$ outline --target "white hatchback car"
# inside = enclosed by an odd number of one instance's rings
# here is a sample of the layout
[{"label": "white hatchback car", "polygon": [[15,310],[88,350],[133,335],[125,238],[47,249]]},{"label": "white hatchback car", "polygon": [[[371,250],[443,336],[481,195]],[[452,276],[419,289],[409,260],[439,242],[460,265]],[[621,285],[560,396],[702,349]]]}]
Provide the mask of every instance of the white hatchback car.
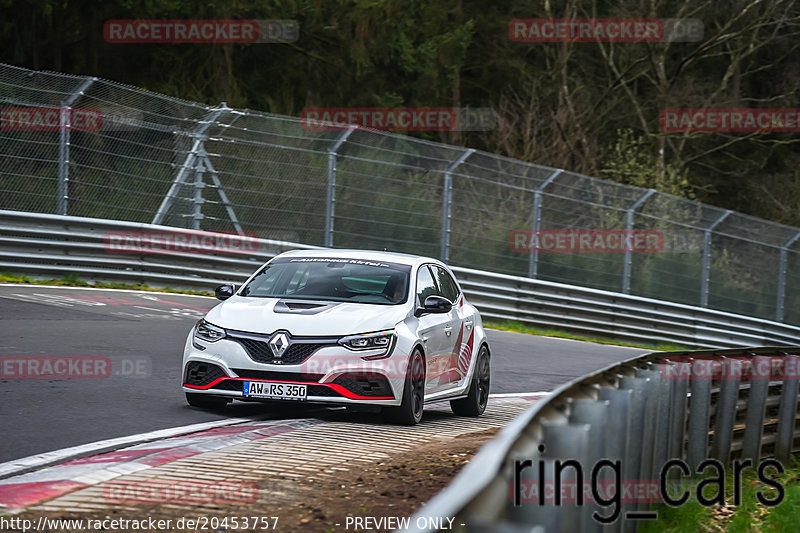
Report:
[{"label": "white hatchback car", "polygon": [[426,402],[449,400],[454,414],[476,417],[485,411],[490,390],[490,350],[478,310],[467,302],[450,268],[435,259],[395,253],[352,250],[304,250],[284,253],[267,262],[238,289],[233,285],[222,285],[214,291],[221,302],[196,324],[186,340],[183,361],[183,388],[189,405],[206,408],[221,408],[233,399],[248,401],[307,401],[342,405],[365,404],[384,407],[398,423],[418,424]]}]

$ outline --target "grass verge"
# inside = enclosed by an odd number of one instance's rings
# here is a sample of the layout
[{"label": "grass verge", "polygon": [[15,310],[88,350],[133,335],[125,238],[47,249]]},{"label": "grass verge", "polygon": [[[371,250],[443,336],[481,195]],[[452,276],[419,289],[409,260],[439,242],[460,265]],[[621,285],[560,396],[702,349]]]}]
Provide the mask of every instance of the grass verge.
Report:
[{"label": "grass verge", "polygon": [[488,328],[522,333],[541,336],[554,337],[610,345],[634,347],[639,348],[657,351],[683,351],[690,350],[690,348],[668,343],[662,343],[650,345],[646,344],[639,344],[618,340],[576,335],[563,331],[555,329],[543,329],[532,327],[517,321],[503,321],[499,322],[491,321],[484,321],[484,326]]},{"label": "grass verge", "polygon": [[88,282],[83,280],[76,274],[70,274],[58,279],[35,279],[27,276],[8,273],[0,273],[0,283],[11,283],[52,286],[63,286],[82,287],[148,291],[207,296],[213,296],[213,292],[182,289],[164,288],[155,288],[140,284],[135,284],[112,282]]},{"label": "grass verge", "polygon": [[[785,494],[781,500],[777,489],[766,484],[759,480],[753,467],[746,469],[742,475],[740,505],[734,505],[734,482],[732,473],[728,473],[724,478],[724,505],[704,506],[697,501],[696,483],[690,485],[690,499],[684,506],[672,507],[661,503],[652,508],[660,515],[658,521],[639,523],[639,533],[748,533],[752,532],[791,533],[798,532],[798,516],[800,516],[800,464],[795,460],[780,474],[770,467],[765,470],[767,478],[780,482]],[[717,496],[719,487],[717,481],[703,487],[703,497],[714,500]],[[773,505],[765,505],[759,502],[759,495]]]}]

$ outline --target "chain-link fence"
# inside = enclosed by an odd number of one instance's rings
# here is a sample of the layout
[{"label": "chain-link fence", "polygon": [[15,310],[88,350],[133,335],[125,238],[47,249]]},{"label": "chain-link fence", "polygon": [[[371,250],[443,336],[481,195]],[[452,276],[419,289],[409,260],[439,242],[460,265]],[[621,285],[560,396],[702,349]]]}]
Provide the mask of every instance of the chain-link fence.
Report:
[{"label": "chain-link fence", "polygon": [[[800,324],[800,230],[669,195],[454,146],[358,128],[313,131],[296,118],[194,103],[103,80],[0,65],[0,209],[5,209],[153,223],[204,230],[254,233],[261,237],[324,246],[381,249],[439,257],[455,265],[632,294]],[[554,230],[588,230],[592,240],[605,230],[656,231],[662,236],[659,246],[641,253],[633,246],[587,248],[571,246],[547,248],[544,236],[534,247],[532,237]],[[527,236],[528,247],[515,247],[509,236],[515,231]]]}]

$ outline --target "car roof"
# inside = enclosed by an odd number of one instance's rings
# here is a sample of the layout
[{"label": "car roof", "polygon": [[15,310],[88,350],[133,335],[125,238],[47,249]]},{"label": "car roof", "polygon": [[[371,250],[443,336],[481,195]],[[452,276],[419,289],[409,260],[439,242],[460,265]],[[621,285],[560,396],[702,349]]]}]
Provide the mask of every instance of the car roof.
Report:
[{"label": "car roof", "polygon": [[428,262],[441,263],[441,261],[433,258],[408,254],[393,252],[369,250],[349,249],[313,249],[311,250],[294,250],[282,253],[279,257],[285,257],[289,256],[334,258],[353,259],[358,259],[374,261],[384,261],[398,263],[412,266],[417,264],[428,263]]}]

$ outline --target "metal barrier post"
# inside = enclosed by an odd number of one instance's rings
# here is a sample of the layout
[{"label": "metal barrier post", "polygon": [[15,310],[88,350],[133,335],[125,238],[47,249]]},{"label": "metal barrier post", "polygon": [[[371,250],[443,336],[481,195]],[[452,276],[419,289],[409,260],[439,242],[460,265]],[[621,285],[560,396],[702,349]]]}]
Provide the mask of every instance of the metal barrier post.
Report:
[{"label": "metal barrier post", "polygon": [[442,219],[442,229],[440,259],[444,262],[449,262],[451,227],[452,193],[452,172],[470,156],[476,150],[472,149],[467,149],[446,168],[444,172]]},{"label": "metal barrier post", "polygon": [[701,307],[707,307],[709,296],[710,272],[711,238],[713,229],[727,218],[733,212],[727,209],[723,214],[714,221],[709,227],[704,230],[704,245],[701,280]]},{"label": "metal barrier post", "polygon": [[785,296],[786,274],[788,259],[788,250],[800,237],[800,232],[798,232],[781,247],[780,252],[778,275],[777,300],[776,303],[776,321],[782,322],[784,317]]},{"label": "metal barrier post", "polygon": [[641,436],[641,444],[642,454],[639,475],[636,480],[651,480],[654,453],[656,422],[657,424],[658,408],[657,401],[659,400],[657,393],[660,386],[660,377],[657,372],[640,368],[635,368],[636,376],[642,378],[647,378],[649,382],[645,390],[645,397],[646,401]]},{"label": "metal barrier post", "polygon": [[341,146],[358,126],[351,125],[335,142],[328,152],[327,188],[326,189],[326,209],[324,239],[324,246],[333,248],[334,236],[335,198],[336,176],[337,170],[336,166],[337,158],[337,152]]},{"label": "metal barrier post", "polygon": [[[608,411],[615,414],[607,419],[605,450],[605,457],[612,461],[621,460],[624,468],[626,450],[630,407],[632,394],[632,390],[622,389],[600,388],[598,392],[598,399],[609,403]],[[605,531],[609,533],[622,532],[623,519],[621,518],[605,527]],[[606,475],[603,480],[608,481],[612,480],[611,475]]]},{"label": "metal barrier post", "polygon": [[[556,179],[564,170],[556,170],[534,190],[534,201],[531,226],[532,238],[540,230],[541,220],[542,194],[544,189]],[[538,247],[530,251],[528,273],[528,277],[533,278],[537,278],[538,262]]]},{"label": "metal barrier post", "polygon": [[[760,456],[763,432],[763,426],[769,380],[769,373],[771,369],[771,357],[755,356],[750,361],[753,366],[753,370],[747,402],[747,409],[745,417],[745,430],[742,448],[742,457],[751,459],[754,465],[758,463]],[[765,367],[767,371],[767,376],[760,375]]]},{"label": "metal barrier post", "polygon": [[[587,448],[583,466],[585,475],[589,478],[593,467],[600,460],[606,458],[605,444],[608,439],[607,426],[609,402],[584,399],[579,399],[571,402],[569,421],[572,424],[585,424],[589,426]],[[602,533],[603,527],[601,523],[596,521],[592,518],[592,512],[601,512],[601,507],[596,503],[585,502],[581,511],[583,515],[582,522],[582,531]],[[577,490],[584,490],[580,486]]]},{"label": "metal barrier post", "polygon": [[[654,189],[650,189],[633,203],[626,213],[626,231],[628,234],[633,230],[635,210],[640,206],[651,196],[657,192]],[[622,292],[627,295],[630,291],[630,287],[632,262],[632,252],[628,246],[626,246],[623,267],[623,281]]]},{"label": "metal barrier post", "polygon": [[798,397],[798,370],[800,366],[800,356],[786,355],[783,360],[784,379],[781,394],[775,445],[775,455],[778,460],[785,464],[790,461],[792,452]]},{"label": "metal barrier post", "polygon": [[[622,479],[628,481],[641,479],[643,447],[649,447],[650,443],[643,440],[645,424],[645,418],[647,407],[647,389],[650,379],[643,377],[623,376],[620,381],[620,388],[631,389],[631,398],[629,414],[626,449],[623,459],[622,468],[623,474]],[[621,530],[628,533],[634,533],[636,529],[636,523],[632,521],[623,521]],[[638,508],[636,503],[628,502],[622,504],[622,517],[630,510]]]},{"label": "metal barrier post", "polygon": [[710,366],[704,361],[693,360],[691,364],[690,386],[691,396],[689,405],[688,424],[687,461],[691,471],[697,471],[698,465],[708,457],[708,441],[711,380],[710,375],[702,373]]},{"label": "metal barrier post", "polygon": [[691,365],[687,362],[679,361],[681,362],[673,362],[672,371],[676,373],[675,379],[673,383],[672,393],[670,401],[670,409],[671,413],[670,418],[668,459],[683,459],[684,455],[684,444],[686,424],[686,409],[688,398],[688,390],[689,374],[691,370]]},{"label": "metal barrier post", "polygon": [[722,379],[716,409],[714,434],[711,455],[725,464],[729,463],[733,428],[735,422],[736,404],[738,399],[742,366],[742,362],[737,359],[729,359],[725,358],[722,362]]},{"label": "metal barrier post", "polygon": [[58,179],[57,186],[57,214],[62,215],[68,215],[69,183],[70,141],[70,128],[71,124],[70,107],[78,98],[83,95],[87,88],[98,79],[95,77],[86,79],[80,87],[62,102],[60,112],[59,147]]},{"label": "metal barrier post", "polygon": [[652,366],[654,374],[658,375],[656,383],[658,387],[655,392],[656,416],[653,435],[653,450],[650,477],[645,478],[649,481],[657,479],[662,468],[668,459],[670,442],[669,433],[671,426],[670,420],[671,414],[671,402],[675,380],[667,379],[668,365],[664,364],[657,364]]},{"label": "metal barrier post", "polygon": [[[546,447],[543,457],[564,460],[574,459],[581,465],[586,465],[587,451],[589,442],[590,426],[586,424],[543,424],[543,440]],[[573,501],[562,502],[560,506],[556,506],[552,514],[560,515],[559,529],[553,530],[568,533],[579,531],[584,531],[583,517],[577,502],[578,495],[584,495],[583,488],[585,479],[580,479],[573,467],[565,467],[561,472],[560,478],[554,469],[553,478],[554,482],[559,479],[562,486],[572,483],[576,491],[567,491],[567,494],[573,493]],[[539,509],[547,509],[547,505]]]}]

